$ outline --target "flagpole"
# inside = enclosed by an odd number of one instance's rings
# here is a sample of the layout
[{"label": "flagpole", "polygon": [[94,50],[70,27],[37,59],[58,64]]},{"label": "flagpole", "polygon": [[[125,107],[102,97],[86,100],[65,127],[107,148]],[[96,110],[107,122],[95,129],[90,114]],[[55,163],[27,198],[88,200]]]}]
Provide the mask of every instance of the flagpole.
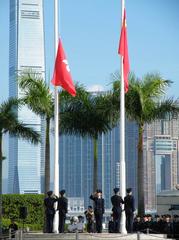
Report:
[{"label": "flagpole", "polygon": [[[126,192],[126,173],[125,154],[125,102],[124,83],[123,62],[123,56],[121,56],[121,83],[120,102],[120,194],[123,199],[124,199]],[[126,225],[126,220],[125,213],[126,212],[122,211],[120,226],[120,230],[121,234],[127,234],[127,233],[125,225]],[[121,15],[122,20],[121,23],[121,27],[123,23],[124,7],[125,3],[124,0],[121,0],[121,10],[122,8]]]},{"label": "flagpole", "polygon": [[[54,135],[55,133],[54,140],[54,182],[54,194],[57,196],[59,196],[59,107],[58,90],[58,86],[54,86],[54,99],[55,103],[54,118]],[[58,47],[58,0],[54,0],[54,36],[55,44],[54,42],[55,48],[55,58],[56,56],[56,55]],[[53,227],[53,231],[54,233],[58,233],[59,217],[57,210],[54,217]],[[56,206],[57,208],[57,204],[56,202]]]}]

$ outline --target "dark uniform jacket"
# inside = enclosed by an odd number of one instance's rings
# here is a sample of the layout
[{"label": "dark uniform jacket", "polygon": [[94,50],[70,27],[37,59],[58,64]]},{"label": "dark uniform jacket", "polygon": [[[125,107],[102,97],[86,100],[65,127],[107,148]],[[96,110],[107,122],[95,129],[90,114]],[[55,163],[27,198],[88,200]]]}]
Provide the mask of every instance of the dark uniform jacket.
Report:
[{"label": "dark uniform jacket", "polygon": [[94,209],[94,213],[97,214],[104,214],[104,199],[103,198],[99,198],[95,197],[92,195],[91,194],[90,199],[92,199],[93,200],[95,204]]},{"label": "dark uniform jacket", "polygon": [[127,195],[124,199],[124,208],[126,213],[133,213],[135,211],[135,207],[134,198],[132,195]]},{"label": "dark uniform jacket", "polygon": [[121,206],[124,202],[122,198],[121,197],[117,195],[113,195],[111,198],[111,202],[113,206],[112,210],[113,212],[117,212],[117,213],[122,211],[122,206]]},{"label": "dark uniform jacket", "polygon": [[133,224],[133,231],[136,232],[140,232],[142,229],[142,225],[141,221],[139,221],[135,220]]},{"label": "dark uniform jacket", "polygon": [[48,197],[44,199],[44,204],[46,208],[46,214],[51,214],[49,215],[54,214],[55,214],[54,203],[59,199],[51,197]]},{"label": "dark uniform jacket", "polygon": [[59,210],[59,214],[66,215],[66,214],[68,211],[68,202],[67,198],[63,197],[60,197],[58,200],[58,205],[57,209]]}]

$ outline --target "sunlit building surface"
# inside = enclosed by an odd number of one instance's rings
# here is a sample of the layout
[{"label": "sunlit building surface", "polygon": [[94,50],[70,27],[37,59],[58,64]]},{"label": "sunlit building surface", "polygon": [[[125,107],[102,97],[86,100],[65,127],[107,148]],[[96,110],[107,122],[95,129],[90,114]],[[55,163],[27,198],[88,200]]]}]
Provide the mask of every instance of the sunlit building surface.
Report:
[{"label": "sunlit building surface", "polygon": [[[93,140],[88,137],[83,138],[78,136],[72,136],[62,135],[60,138],[60,189],[65,188],[68,197],[84,197],[84,203],[85,209],[89,204],[91,205],[92,203],[89,198],[90,195],[93,191]],[[103,189],[103,196],[105,199],[105,208],[111,208],[111,203],[110,199],[113,193],[113,188],[119,185],[119,172],[120,160],[119,143],[120,145],[119,136],[119,127],[117,127],[108,133],[98,137],[98,188]],[[132,187],[136,197],[136,180],[137,142],[138,136],[137,132],[137,127],[135,123],[126,121],[126,158],[127,180],[127,187]]]},{"label": "sunlit building surface", "polygon": [[145,178],[145,201],[147,209],[156,209],[156,194],[163,190],[167,190],[174,189],[176,185],[179,181],[179,122],[178,118],[172,118],[167,115],[165,119],[156,121],[149,125],[145,125],[144,144],[144,154],[145,174],[144,172]]},{"label": "sunlit building surface", "polygon": [[[43,0],[10,0],[10,28],[9,51],[9,97],[20,97],[24,94],[19,90],[17,82],[17,74],[26,69],[32,70],[38,72],[44,77],[45,68],[44,55],[44,36],[43,13]],[[26,141],[18,139],[14,137],[9,137],[9,158],[8,181],[8,193],[40,193],[44,175],[44,143],[33,145]],[[15,110],[19,120],[23,122],[26,126],[31,127],[35,130],[42,133],[42,139],[43,137],[43,133],[42,129],[41,118],[33,113],[26,107],[23,107],[19,110]]]}]

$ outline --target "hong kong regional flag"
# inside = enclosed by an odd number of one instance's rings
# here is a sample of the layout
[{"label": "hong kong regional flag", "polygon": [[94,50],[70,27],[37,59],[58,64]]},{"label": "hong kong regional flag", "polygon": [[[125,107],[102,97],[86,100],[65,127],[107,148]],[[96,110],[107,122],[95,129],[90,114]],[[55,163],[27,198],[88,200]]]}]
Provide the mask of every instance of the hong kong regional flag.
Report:
[{"label": "hong kong regional flag", "polygon": [[61,40],[59,38],[59,43],[57,53],[54,70],[52,81],[51,81],[53,85],[57,86],[61,86],[64,89],[70,94],[73,96],[77,95],[76,94],[75,86],[74,85],[71,77],[70,70],[67,59],[66,60],[65,52],[64,52]]},{"label": "hong kong regional flag", "polygon": [[129,61],[128,52],[127,35],[127,31],[126,16],[126,12],[124,8],[124,13],[122,26],[120,39],[118,52],[122,57],[123,55],[123,69],[124,83],[125,93],[127,93],[128,89],[128,82],[129,66]]}]

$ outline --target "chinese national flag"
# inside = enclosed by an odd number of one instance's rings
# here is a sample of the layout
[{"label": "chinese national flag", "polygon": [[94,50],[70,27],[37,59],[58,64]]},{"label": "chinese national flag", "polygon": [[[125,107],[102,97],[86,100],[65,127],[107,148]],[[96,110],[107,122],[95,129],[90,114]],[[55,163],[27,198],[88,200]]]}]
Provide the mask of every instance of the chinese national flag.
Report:
[{"label": "chinese national flag", "polygon": [[126,12],[124,8],[124,13],[122,26],[120,39],[118,52],[122,57],[123,55],[123,69],[124,83],[125,93],[127,93],[128,89],[128,82],[129,66],[129,61],[128,52],[127,35],[127,31],[126,16]]},{"label": "chinese national flag", "polygon": [[51,81],[53,85],[57,86],[61,86],[64,89],[70,94],[73,96],[77,95],[76,94],[75,86],[74,85],[71,77],[70,70],[67,59],[66,60],[65,52],[64,52],[61,40],[59,40],[59,43],[57,53],[54,70],[52,81]]}]

